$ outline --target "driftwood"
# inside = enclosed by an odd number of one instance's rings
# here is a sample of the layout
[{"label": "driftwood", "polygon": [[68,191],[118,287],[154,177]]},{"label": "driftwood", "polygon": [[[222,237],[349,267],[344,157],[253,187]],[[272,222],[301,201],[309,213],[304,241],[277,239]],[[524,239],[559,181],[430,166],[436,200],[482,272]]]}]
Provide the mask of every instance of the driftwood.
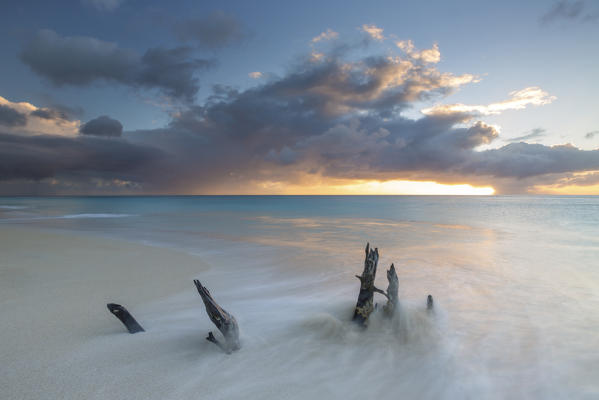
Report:
[{"label": "driftwood", "polygon": [[355,276],[360,280],[361,284],[359,295],[352,320],[365,327],[369,316],[374,309],[373,298],[375,292],[377,292],[387,296],[385,292],[375,287],[374,283],[379,256],[377,247],[373,251],[367,243],[365,251],[364,269],[361,276],[357,275]]},{"label": "driftwood", "polygon": [[145,331],[143,328],[128,311],[124,306],[117,304],[113,303],[109,303],[107,306],[108,310],[122,322],[130,333],[132,334]]},{"label": "driftwood", "polygon": [[237,323],[234,317],[218,305],[211,295],[207,288],[202,285],[199,280],[194,280],[197,289],[205,305],[207,313],[211,320],[224,336],[225,342],[222,343],[216,339],[212,332],[209,333],[207,340],[216,344],[217,345],[228,354],[240,348],[239,331]]},{"label": "driftwood", "polygon": [[398,304],[398,290],[399,282],[397,274],[393,263],[390,268],[387,272],[388,286],[386,294],[387,299],[387,303],[384,307],[384,311],[388,316],[392,316],[397,308]]}]

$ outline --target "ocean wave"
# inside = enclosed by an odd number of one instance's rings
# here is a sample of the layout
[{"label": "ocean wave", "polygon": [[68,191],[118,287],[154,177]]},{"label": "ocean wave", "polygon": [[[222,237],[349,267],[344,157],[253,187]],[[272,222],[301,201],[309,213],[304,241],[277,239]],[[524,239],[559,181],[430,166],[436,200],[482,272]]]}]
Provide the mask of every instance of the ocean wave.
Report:
[{"label": "ocean wave", "polygon": [[16,210],[25,209],[29,207],[24,206],[20,206],[4,205],[0,205],[0,210]]},{"label": "ocean wave", "polygon": [[106,213],[83,213],[81,214],[71,214],[55,217],[53,218],[60,219],[70,219],[91,218],[114,218],[133,217],[138,215],[132,214],[128,214]]}]

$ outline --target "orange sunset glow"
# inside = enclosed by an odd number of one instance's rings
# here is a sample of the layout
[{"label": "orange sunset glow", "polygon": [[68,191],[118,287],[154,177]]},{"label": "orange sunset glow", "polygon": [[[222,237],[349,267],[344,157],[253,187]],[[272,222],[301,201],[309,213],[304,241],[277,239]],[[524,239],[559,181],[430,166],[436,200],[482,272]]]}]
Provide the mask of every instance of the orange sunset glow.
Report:
[{"label": "orange sunset glow", "polygon": [[314,195],[471,195],[492,195],[496,192],[493,187],[477,187],[467,184],[443,184],[431,181],[420,181],[398,180],[380,181],[372,180],[368,181],[364,180],[357,180],[352,182],[321,184],[292,185],[274,182],[261,183],[255,192],[249,191],[248,194]]}]

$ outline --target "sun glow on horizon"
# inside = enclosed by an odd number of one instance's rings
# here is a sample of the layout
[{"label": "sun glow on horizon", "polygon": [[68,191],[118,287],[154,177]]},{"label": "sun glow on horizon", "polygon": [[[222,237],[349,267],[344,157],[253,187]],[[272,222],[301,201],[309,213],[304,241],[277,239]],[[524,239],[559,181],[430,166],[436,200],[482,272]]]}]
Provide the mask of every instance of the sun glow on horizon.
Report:
[{"label": "sun glow on horizon", "polygon": [[478,187],[467,184],[443,184],[432,181],[421,181],[399,180],[380,181],[374,180],[357,180],[355,181],[333,182],[335,183],[322,182],[311,184],[290,184],[282,182],[262,182],[258,184],[259,189],[247,194],[271,194],[294,195],[491,195],[495,194],[495,190],[492,186]]},{"label": "sun glow on horizon", "polygon": [[492,195],[496,192],[493,187],[475,187],[469,184],[442,184],[432,181],[389,180],[391,181],[369,181],[346,185],[342,186],[341,189],[349,194],[409,195]]},{"label": "sun glow on horizon", "polygon": [[534,186],[530,192],[536,194],[563,195],[599,195],[599,170],[594,170],[590,171],[577,172],[563,178],[552,184],[542,184]]}]

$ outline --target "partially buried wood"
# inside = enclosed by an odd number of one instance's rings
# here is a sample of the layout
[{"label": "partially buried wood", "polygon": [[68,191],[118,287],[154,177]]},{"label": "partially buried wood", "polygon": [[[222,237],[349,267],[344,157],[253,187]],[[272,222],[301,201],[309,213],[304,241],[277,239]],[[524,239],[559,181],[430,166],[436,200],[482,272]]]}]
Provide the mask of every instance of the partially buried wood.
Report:
[{"label": "partially buried wood", "polygon": [[107,306],[108,310],[122,322],[130,333],[132,334],[145,331],[143,328],[128,311],[124,306],[117,304],[113,303],[109,303]]},{"label": "partially buried wood", "polygon": [[207,288],[202,285],[199,280],[194,280],[197,289],[205,305],[207,313],[211,320],[220,331],[224,337],[226,343],[222,343],[216,339],[211,331],[206,339],[216,344],[217,345],[228,354],[240,348],[238,325],[234,317],[218,305],[211,295]]},{"label": "partially buried wood", "polygon": [[364,269],[361,276],[357,275],[355,276],[361,281],[360,291],[352,320],[363,326],[367,324],[368,317],[374,309],[373,298],[375,291],[387,296],[387,294],[381,290],[375,287],[374,283],[379,256],[377,247],[373,251],[367,243],[365,251]]},{"label": "partially buried wood", "polygon": [[386,295],[387,297],[387,303],[384,308],[385,313],[389,316],[394,315],[398,306],[398,287],[399,283],[397,274],[393,263],[390,268],[387,272],[388,286]]}]

